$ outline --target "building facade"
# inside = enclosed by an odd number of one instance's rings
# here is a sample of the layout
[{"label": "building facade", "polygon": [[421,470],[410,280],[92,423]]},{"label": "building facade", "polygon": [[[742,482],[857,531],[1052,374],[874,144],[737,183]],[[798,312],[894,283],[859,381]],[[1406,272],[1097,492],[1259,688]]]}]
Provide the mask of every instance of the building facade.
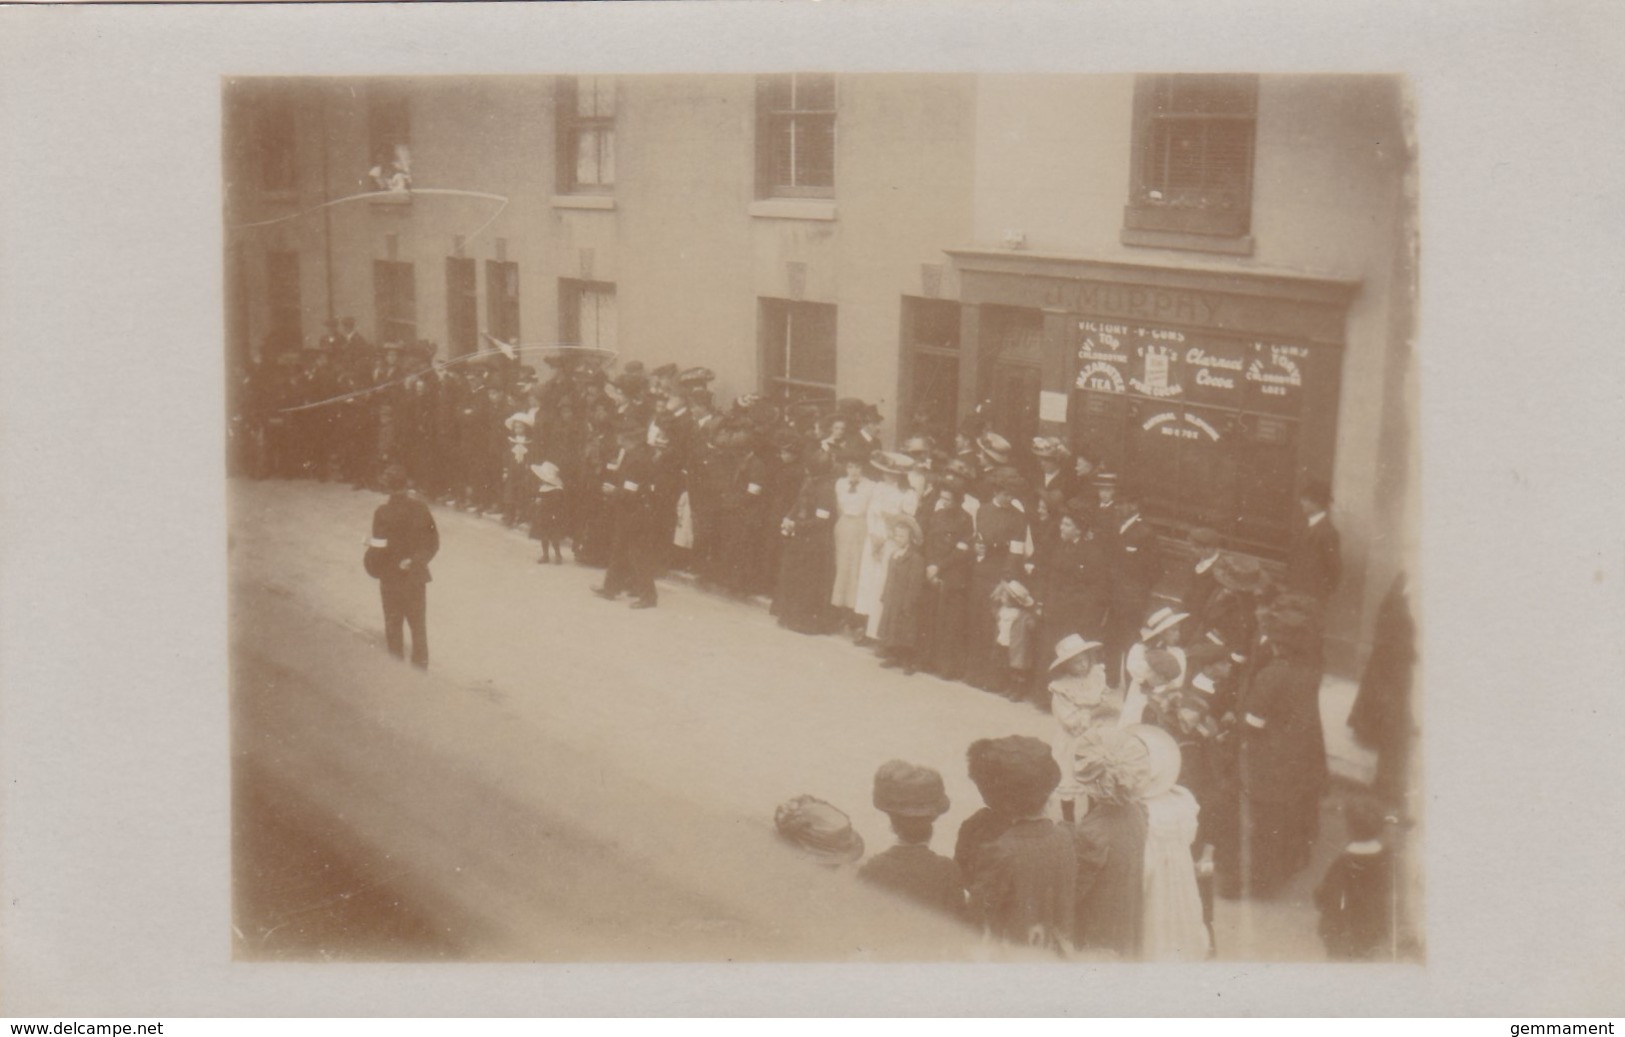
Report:
[{"label": "building facade", "polygon": [[[667,361],[713,368],[719,399],[746,392],[877,401],[892,432],[950,431],[979,404],[1013,441],[1048,431],[1087,445],[1137,490],[1174,551],[1191,525],[1208,525],[1267,560],[1280,558],[1302,485],[1327,480],[1344,540],[1345,575],[1329,615],[1331,662],[1351,671],[1364,655],[1377,602],[1406,561],[1417,498],[1410,438],[1416,403],[1411,367],[1415,288],[1415,158],[1402,82],[1393,77],[793,74],[764,76],[570,76],[232,81],[225,90],[227,347],[242,360],[318,344],[324,319],[351,315],[372,342],[433,340],[443,358],[482,349],[482,331],[509,342],[599,346],[652,367]],[[397,166],[410,170],[409,193],[380,188]]]}]

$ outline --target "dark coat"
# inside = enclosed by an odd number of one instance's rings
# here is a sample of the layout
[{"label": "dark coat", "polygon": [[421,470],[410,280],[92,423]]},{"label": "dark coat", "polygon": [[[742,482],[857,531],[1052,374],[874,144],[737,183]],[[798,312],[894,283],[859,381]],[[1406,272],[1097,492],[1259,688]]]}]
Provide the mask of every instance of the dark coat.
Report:
[{"label": "dark coat", "polygon": [[787,517],[791,523],[783,532],[778,579],[773,609],[781,626],[802,633],[824,633],[828,626],[828,609],[834,577],[833,526],[838,508],[832,478],[825,473],[806,478]]},{"label": "dark coat", "polygon": [[966,910],[966,895],[963,879],[955,862],[932,851],[925,844],[895,846],[871,858],[860,867],[858,877],[883,889],[956,918],[963,918]]},{"label": "dark coat", "polygon": [[1087,530],[1078,541],[1056,540],[1037,567],[1035,592],[1044,605],[1044,620],[1049,633],[1044,637],[1050,648],[1068,633],[1079,633],[1090,639],[1098,639],[1102,633],[1102,625],[1110,588],[1109,561],[1100,547],[1100,542]]},{"label": "dark coat", "polygon": [[1393,897],[1393,859],[1385,848],[1374,854],[1354,854],[1346,852],[1333,862],[1315,892],[1315,902],[1320,914],[1318,932],[1331,960],[1380,960],[1391,957]]},{"label": "dark coat", "polygon": [[1056,949],[1071,942],[1075,923],[1078,868],[1075,841],[1071,827],[1045,819],[1017,821],[980,851],[977,873],[970,886],[971,917],[993,936],[1019,944]]},{"label": "dark coat", "polygon": [[1147,831],[1147,819],[1139,804],[1092,803],[1087,813],[1077,821],[1074,831],[1078,864],[1075,934],[1077,947],[1111,951],[1129,960],[1139,957],[1143,908],[1144,849]]},{"label": "dark coat", "polygon": [[1112,606],[1124,614],[1133,616],[1133,622],[1139,623],[1148,611],[1153,587],[1158,576],[1157,539],[1154,531],[1142,518],[1123,530],[1120,523],[1115,535],[1108,540],[1111,563]]},{"label": "dark coat", "polygon": [[1217,561],[1198,573],[1195,562],[1187,570],[1184,586],[1181,591],[1180,610],[1188,614],[1189,618],[1185,625],[1187,636],[1193,640],[1201,637],[1207,630],[1205,613],[1211,600],[1220,586],[1214,573]]},{"label": "dark coat", "polygon": [[889,559],[886,579],[882,593],[882,611],[877,633],[881,645],[890,648],[916,648],[921,640],[922,598],[925,586],[925,559],[917,545]]},{"label": "dark coat", "polygon": [[[1243,779],[1245,795],[1251,800],[1279,802],[1318,797],[1327,780],[1328,768],[1319,704],[1320,671],[1304,662],[1286,657],[1277,657],[1264,664],[1241,700],[1244,761]],[[1264,722],[1262,728],[1246,720],[1248,714]]]},{"label": "dark coat", "polygon": [[[387,542],[379,549],[382,579],[389,582],[430,583],[431,577],[428,563],[437,553],[439,545],[438,530],[429,508],[422,502],[403,492],[394,494],[374,512],[371,537]],[[400,562],[411,559],[411,565],[403,571]]]},{"label": "dark coat", "polygon": [[1287,561],[1286,582],[1289,589],[1304,592],[1324,602],[1330,598],[1340,580],[1342,565],[1341,559],[1340,536],[1328,516],[1314,526],[1309,526],[1306,521],[1300,526],[1291,546]]}]

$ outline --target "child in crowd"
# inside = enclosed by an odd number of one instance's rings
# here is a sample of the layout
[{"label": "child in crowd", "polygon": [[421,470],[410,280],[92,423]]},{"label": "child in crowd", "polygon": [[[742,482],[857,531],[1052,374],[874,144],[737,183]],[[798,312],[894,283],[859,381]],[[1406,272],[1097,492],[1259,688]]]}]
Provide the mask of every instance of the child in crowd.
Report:
[{"label": "child in crowd", "polygon": [[1002,693],[1016,701],[1024,700],[1030,682],[1036,629],[1038,624],[1036,601],[1026,587],[1015,578],[1007,578],[997,583],[992,596],[996,613],[997,629],[996,645],[1005,669]]},{"label": "child in crowd", "polygon": [[1384,811],[1374,798],[1361,795],[1347,801],[1343,809],[1350,839],[1342,854],[1330,865],[1314,896],[1320,915],[1318,932],[1330,959],[1342,961],[1392,960],[1395,906],[1392,856],[1383,841]]},{"label": "child in crowd", "polygon": [[1051,674],[1057,674],[1048,685],[1051,699],[1051,711],[1058,725],[1053,742],[1054,754],[1063,776],[1058,790],[1063,821],[1075,821],[1075,802],[1081,792],[1076,780],[1073,764],[1078,739],[1102,719],[1102,705],[1107,688],[1103,669],[1099,664],[1102,646],[1100,642],[1086,640],[1079,634],[1069,634],[1056,645],[1056,657],[1050,668]]},{"label": "child in crowd", "polygon": [[921,548],[923,536],[919,523],[910,515],[900,513],[889,520],[891,542],[876,631],[883,668],[902,668],[906,676],[915,674],[920,639],[922,600],[924,595],[926,565]]},{"label": "child in crowd", "polygon": [[958,918],[964,918],[966,897],[963,878],[955,862],[930,850],[935,820],[949,809],[950,803],[939,771],[895,760],[882,765],[874,776],[873,802],[876,808],[887,814],[899,844],[867,860],[858,871],[859,878],[920,904]]},{"label": "child in crowd", "polygon": [[540,481],[532,522],[532,536],[541,542],[543,552],[536,564],[547,564],[551,558],[553,564],[563,564],[561,542],[564,526],[564,488],[560,471],[555,463],[549,461],[529,467]]}]

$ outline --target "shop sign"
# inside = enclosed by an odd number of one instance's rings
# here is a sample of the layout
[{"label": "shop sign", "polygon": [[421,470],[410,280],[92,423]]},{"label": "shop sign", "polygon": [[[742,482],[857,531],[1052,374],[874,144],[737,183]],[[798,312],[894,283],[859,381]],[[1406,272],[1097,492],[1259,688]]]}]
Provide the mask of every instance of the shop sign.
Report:
[{"label": "shop sign", "polygon": [[1310,355],[1306,346],[1246,341],[1190,333],[1173,328],[1094,321],[1079,321],[1080,341],[1076,388],[1107,393],[1127,393],[1156,400],[1183,399],[1197,404],[1235,409],[1296,413],[1303,384],[1302,363]]},{"label": "shop sign", "polygon": [[1204,436],[1215,443],[1221,439],[1221,433],[1210,423],[1198,415],[1190,412],[1166,411],[1151,416],[1141,426],[1144,431],[1151,432],[1178,439],[1199,440]]}]

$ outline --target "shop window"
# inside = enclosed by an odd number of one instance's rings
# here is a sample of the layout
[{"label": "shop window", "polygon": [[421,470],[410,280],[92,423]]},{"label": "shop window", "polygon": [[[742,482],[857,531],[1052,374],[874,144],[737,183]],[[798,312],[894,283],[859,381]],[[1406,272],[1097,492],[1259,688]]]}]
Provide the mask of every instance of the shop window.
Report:
[{"label": "shop window", "polygon": [[291,251],[273,251],[266,254],[271,351],[298,350],[303,346],[299,253]]},{"label": "shop window", "polygon": [[265,98],[256,109],[255,126],[255,141],[261,188],[267,191],[291,191],[297,188],[297,142],[295,107],[289,99],[280,97]]},{"label": "shop window", "polygon": [[615,181],[615,124],[616,90],[614,78],[606,76],[562,76],[557,81],[555,100],[558,165],[556,183],[556,193],[611,193]]},{"label": "shop window", "polygon": [[615,286],[611,283],[560,279],[560,344],[615,351],[618,347]]},{"label": "shop window", "polygon": [[984,398],[992,404],[990,422],[994,429],[1014,443],[1026,442],[1038,432],[1042,358],[1043,314],[1037,308],[990,306],[982,308],[982,327],[981,384],[985,387]]},{"label": "shop window", "polygon": [[836,306],[772,299],[760,299],[759,326],[764,391],[775,399],[787,402],[832,399],[836,396]]},{"label": "shop window", "polygon": [[835,78],[827,73],[758,76],[756,137],[758,198],[801,197],[829,198],[834,196]]},{"label": "shop window", "polygon": [[475,259],[448,256],[446,268],[447,289],[448,353],[454,357],[475,352],[479,346],[476,271]]},{"label": "shop window", "polygon": [[930,435],[945,443],[950,442],[957,426],[960,355],[960,306],[954,301],[917,298],[904,298],[902,319],[907,366],[906,403],[903,413],[904,433]]},{"label": "shop window", "polygon": [[492,336],[504,342],[516,343],[520,335],[519,308],[519,269],[517,263],[491,260],[486,262],[487,300],[487,329]]},{"label": "shop window", "polygon": [[417,341],[414,268],[412,263],[379,260],[374,262],[374,283],[376,318],[380,345],[393,342],[405,346]]},{"label": "shop window", "polygon": [[1130,198],[1125,210],[1124,243],[1232,252],[1251,252],[1250,219],[1257,105],[1258,77],[1250,75],[1181,75],[1140,76],[1136,84]]}]

